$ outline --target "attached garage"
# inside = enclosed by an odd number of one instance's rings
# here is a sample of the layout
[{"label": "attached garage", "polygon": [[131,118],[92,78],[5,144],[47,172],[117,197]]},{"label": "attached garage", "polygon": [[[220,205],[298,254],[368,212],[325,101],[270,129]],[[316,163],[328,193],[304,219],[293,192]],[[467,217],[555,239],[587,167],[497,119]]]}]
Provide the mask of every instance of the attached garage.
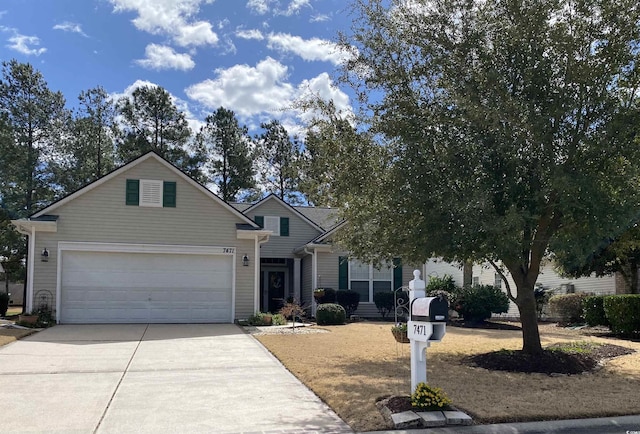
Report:
[{"label": "attached garage", "polygon": [[192,246],[170,246],[70,243],[60,243],[59,282],[60,293],[58,309],[61,323],[199,323],[232,322],[234,317],[234,277],[235,248],[212,248]]}]

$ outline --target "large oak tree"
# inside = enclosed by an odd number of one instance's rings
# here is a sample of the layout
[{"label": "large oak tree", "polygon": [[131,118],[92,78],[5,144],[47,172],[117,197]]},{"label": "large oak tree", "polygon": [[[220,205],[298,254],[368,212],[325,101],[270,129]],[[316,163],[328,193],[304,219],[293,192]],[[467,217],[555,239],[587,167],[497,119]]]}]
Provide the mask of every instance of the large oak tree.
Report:
[{"label": "large oak tree", "polygon": [[[640,6],[636,0],[540,0],[518,1],[496,0],[354,0],[355,17],[352,32],[341,36],[341,44],[353,54],[344,67],[344,79],[352,85],[364,105],[362,128],[369,128],[369,153],[359,145],[335,175],[344,179],[334,193],[350,223],[340,234],[341,241],[358,257],[372,259],[399,255],[411,262],[422,262],[435,255],[452,260],[488,261],[504,277],[511,276],[517,288],[508,288],[510,298],[518,305],[523,331],[523,350],[533,354],[542,352],[533,290],[544,258],[550,252],[570,251],[585,258],[603,238],[622,232],[638,216],[640,147],[638,142],[639,114]],[[344,147],[349,138],[330,146]],[[348,186],[352,172],[359,176]]]}]

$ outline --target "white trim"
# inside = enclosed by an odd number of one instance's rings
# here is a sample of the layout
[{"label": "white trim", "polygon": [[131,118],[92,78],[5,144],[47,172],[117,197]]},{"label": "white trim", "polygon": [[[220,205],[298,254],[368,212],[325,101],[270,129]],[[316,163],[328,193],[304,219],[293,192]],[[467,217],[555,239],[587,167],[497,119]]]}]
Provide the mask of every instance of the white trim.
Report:
[{"label": "white trim", "polygon": [[237,256],[235,247],[199,246],[171,245],[141,244],[104,243],[96,242],[72,242],[60,241],[58,244],[56,294],[56,322],[60,324],[61,303],[62,295],[61,280],[62,269],[64,258],[63,251],[70,251],[102,252],[115,253],[141,253],[199,255],[216,255],[231,256],[233,261],[232,268],[232,281],[231,308],[229,320],[232,324],[235,318],[236,286],[236,262]]},{"label": "white trim", "polygon": [[253,308],[254,313],[260,311],[260,268],[261,264],[260,257],[260,243],[257,235],[255,238],[254,253],[254,310]]},{"label": "white trim", "polygon": [[235,255],[236,247],[201,246],[179,245],[141,244],[113,243],[91,242],[70,242],[60,241],[58,244],[58,250],[90,251],[132,253],[156,253],[179,254],[218,254]]},{"label": "white trim", "polygon": [[317,287],[318,283],[317,282],[317,270],[318,266],[317,261],[317,253],[314,248],[311,253],[312,255],[312,286],[311,291],[312,309],[314,317],[316,315],[317,304],[313,296],[313,292]]},{"label": "white trim", "polygon": [[[389,267],[390,279],[377,279],[373,276],[374,270],[373,264],[369,263],[368,266],[368,282],[369,296],[367,301],[363,301],[363,303],[374,303],[373,299],[374,295],[374,282],[390,282],[390,287],[392,292],[394,290],[393,285],[394,280],[393,269],[393,265],[386,265]],[[350,258],[348,269],[348,284],[349,288],[352,288],[351,281],[357,281],[362,282],[366,279],[352,279],[351,272],[351,266],[352,262],[356,262],[362,265],[368,265],[358,260],[351,260]]]},{"label": "white trim", "polygon": [[[47,214],[83,194],[122,174],[137,165],[145,161],[150,158],[153,158],[160,163],[174,172],[184,180],[209,197],[215,202],[219,204],[246,223],[250,224],[254,228],[260,227],[252,220],[209,190],[185,174],[170,163],[151,151],[146,154],[136,159],[106,175],[81,189],[50,205],[32,216],[34,218]],[[124,202],[124,188],[123,190],[123,204]]]},{"label": "white trim", "polygon": [[27,291],[25,311],[27,313],[31,313],[33,306],[33,286],[36,253],[35,248],[35,236],[36,230],[35,226],[31,226],[31,233],[29,236],[29,257],[28,264],[29,270],[27,276]]}]

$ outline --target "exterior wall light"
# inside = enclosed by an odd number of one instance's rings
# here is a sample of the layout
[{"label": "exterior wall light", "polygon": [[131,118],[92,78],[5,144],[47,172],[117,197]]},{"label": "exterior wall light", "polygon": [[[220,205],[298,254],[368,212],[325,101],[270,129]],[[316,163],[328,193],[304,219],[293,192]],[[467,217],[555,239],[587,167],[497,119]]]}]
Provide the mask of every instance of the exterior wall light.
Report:
[{"label": "exterior wall light", "polygon": [[244,254],[242,258],[242,262],[243,266],[248,266],[249,264],[249,258],[247,254]]},{"label": "exterior wall light", "polygon": [[48,262],[49,258],[49,252],[46,247],[42,250],[41,255],[41,261],[44,262]]}]

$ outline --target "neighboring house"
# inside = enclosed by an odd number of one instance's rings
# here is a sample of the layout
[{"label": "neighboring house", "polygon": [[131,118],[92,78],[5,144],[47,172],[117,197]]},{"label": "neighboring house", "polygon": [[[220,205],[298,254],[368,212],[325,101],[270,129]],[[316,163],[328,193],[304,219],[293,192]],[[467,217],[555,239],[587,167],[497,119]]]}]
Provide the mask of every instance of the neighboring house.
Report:
[{"label": "neighboring house", "polygon": [[276,311],[286,299],[293,298],[314,309],[312,292],[316,287],[351,288],[362,294],[358,315],[377,316],[373,295],[378,291],[389,291],[405,284],[412,278],[413,267],[403,267],[399,261],[378,271],[369,265],[347,260],[347,253],[335,250],[330,238],[340,226],[333,209],[293,207],[272,195],[253,205],[227,203],[156,154],[151,151],[25,219],[12,221],[19,232],[29,236],[26,310],[30,311],[46,304],[52,307],[59,323],[161,323],[230,322],[248,317],[257,311]]},{"label": "neighboring house", "polygon": [[[574,292],[580,292],[601,295],[608,295],[626,292],[621,283],[614,275],[601,277],[592,276],[572,279],[564,278],[555,272],[551,264],[547,264],[542,267],[536,283],[547,289],[553,289],[555,294],[562,294]],[[425,276],[431,276],[444,277],[444,275],[451,275],[458,286],[463,285],[463,268],[458,265],[436,260],[430,260],[425,265]],[[494,285],[506,292],[506,285],[493,268],[487,265],[473,265],[470,284],[477,285]],[[518,318],[519,314],[517,306],[511,300],[508,313],[493,316],[498,317]],[[515,284],[509,277],[509,285],[514,296],[517,295]]]}]

